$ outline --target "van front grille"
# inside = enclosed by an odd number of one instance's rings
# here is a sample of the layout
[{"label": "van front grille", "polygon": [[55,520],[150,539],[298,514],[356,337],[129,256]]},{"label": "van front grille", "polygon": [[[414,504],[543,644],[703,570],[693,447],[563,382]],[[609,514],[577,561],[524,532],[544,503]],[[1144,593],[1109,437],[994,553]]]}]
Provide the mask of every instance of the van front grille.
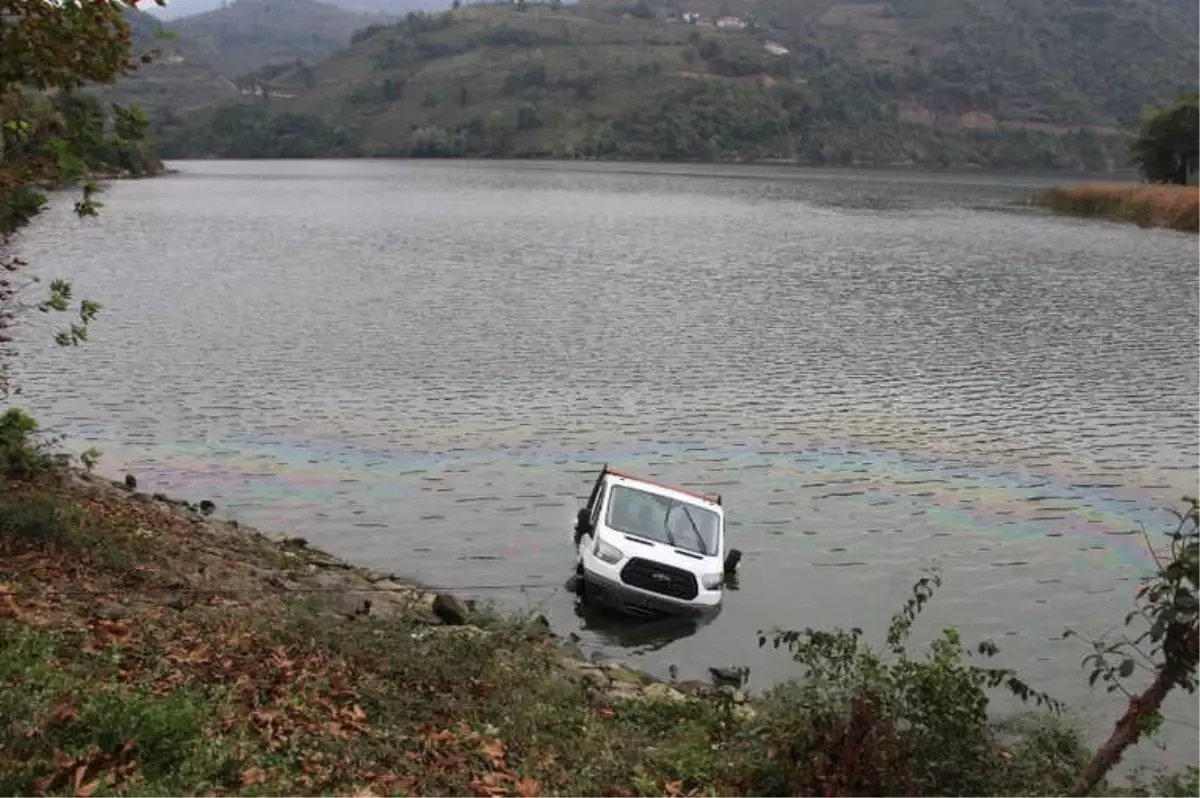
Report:
[{"label": "van front grille", "polygon": [[694,575],[685,570],[635,557],[630,560],[622,570],[620,576],[624,584],[679,599],[690,601],[698,595],[698,585]]}]

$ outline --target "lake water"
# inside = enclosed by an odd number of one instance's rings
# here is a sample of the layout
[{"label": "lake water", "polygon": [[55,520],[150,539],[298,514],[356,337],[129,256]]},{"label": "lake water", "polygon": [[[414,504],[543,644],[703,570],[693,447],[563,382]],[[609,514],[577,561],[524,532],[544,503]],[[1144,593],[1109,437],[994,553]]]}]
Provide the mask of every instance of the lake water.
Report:
[{"label": "lake water", "polygon": [[[855,625],[878,637],[924,567],[938,562],[946,582],[921,623],[924,637],[952,622],[972,641],[991,636],[1031,683],[1071,702],[1098,734],[1106,733],[1124,702],[1088,689],[1079,642],[1057,640],[1065,626],[1100,635],[1122,619],[1148,562],[1138,524],[1157,534],[1197,482],[1197,247],[1195,235],[1041,215],[1008,204],[1054,181],[1032,178],[735,167],[403,162],[180,162],[176,176],[110,185],[100,218],[80,223],[63,200],[21,242],[37,273],[74,279],[78,294],[105,303],[90,344],[71,353],[53,348],[44,316],[19,329],[21,401],[79,449],[99,445],[105,474],[137,473],[143,489],[216,502],[224,515],[297,536],[360,563],[507,605],[544,611],[560,633],[578,632],[582,645],[661,673],[675,663],[681,678],[705,678],[707,665],[748,664],[754,689],[795,673],[785,654],[756,648],[758,628]],[[573,517],[602,462],[724,495],[733,545],[744,550],[740,586],[711,624],[649,629],[582,618],[567,590]],[[1196,762],[1196,700],[1179,696],[1167,725],[1168,752],[1143,745],[1134,761]]]}]

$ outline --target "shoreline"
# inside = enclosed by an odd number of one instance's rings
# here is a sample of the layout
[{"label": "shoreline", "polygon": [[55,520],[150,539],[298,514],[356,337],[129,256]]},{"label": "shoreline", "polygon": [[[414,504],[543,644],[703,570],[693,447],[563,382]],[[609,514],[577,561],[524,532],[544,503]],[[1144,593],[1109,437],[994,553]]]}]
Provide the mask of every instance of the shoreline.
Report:
[{"label": "shoreline", "polygon": [[[712,683],[664,681],[620,662],[588,661],[574,643],[555,634],[544,617],[502,612],[334,557],[299,538],[220,519],[211,500],[194,503],[138,491],[134,477],[119,482],[73,467],[65,454],[33,478],[0,477],[0,728],[12,727],[20,741],[0,767],[0,790],[10,794],[130,792],[141,794],[569,795],[846,794],[847,779],[863,779],[851,794],[895,794],[904,785],[918,794],[1063,794],[1090,754],[1078,734],[1047,715],[1008,719],[1010,726],[972,725],[969,733],[943,718],[929,749],[917,734],[901,770],[924,774],[920,783],[895,770],[901,731],[886,717],[855,718],[860,678],[879,667],[833,656],[823,667],[864,669],[833,692],[805,693],[803,685],[750,697],[742,674],[714,670]],[[1152,780],[1116,778],[1123,794],[1186,794],[1194,774],[1161,772]],[[847,761],[837,752],[847,734],[883,735]],[[988,734],[953,751],[960,735]],[[886,679],[923,678],[904,669]],[[1113,781],[1094,794],[1113,794]]]},{"label": "shoreline", "polygon": [[[502,619],[520,619],[527,637],[545,641],[560,653],[564,671],[574,676],[590,680],[620,698],[637,698],[649,691],[655,697],[682,700],[688,695],[713,697],[726,694],[746,717],[753,715],[747,691],[695,680],[671,683],[617,659],[604,658],[595,653],[590,660],[571,640],[552,631],[546,618],[538,613],[527,619],[512,611],[497,611],[450,591],[435,589],[416,579],[355,564],[311,545],[304,537],[266,532],[241,522],[220,518],[216,504],[206,500],[196,503],[159,493],[150,494],[137,490],[135,479],[127,475],[125,483],[69,466],[65,473],[67,491],[157,514],[164,523],[184,521],[191,525],[191,534],[228,545],[248,558],[243,564],[262,573],[264,566],[255,559],[281,557],[284,564],[254,579],[283,596],[308,592],[319,595],[327,610],[346,619],[367,618],[389,621],[400,619],[433,629],[455,629],[469,635],[485,634]],[[194,587],[203,595],[238,594],[239,588],[222,589],[203,585]],[[187,594],[192,587],[186,584],[174,593]]]},{"label": "shoreline", "polygon": [[[550,165],[591,164],[612,164],[628,166],[721,166],[776,167],[794,171],[819,170],[854,172],[893,172],[936,175],[960,176],[997,175],[1052,180],[1075,176],[1082,180],[1136,180],[1139,176],[1135,169],[1124,169],[1095,173],[1070,170],[1036,171],[1026,167],[996,167],[967,163],[946,166],[932,163],[905,162],[883,163],[867,161],[849,163],[813,161],[783,158],[736,158],[692,159],[636,157],[569,156],[560,154],[515,154],[491,156],[473,155],[457,157],[430,157],[399,154],[365,154],[300,157],[255,156],[251,157],[221,157],[206,155],[172,156],[161,159],[164,163],[175,162],[213,163],[226,162],[322,162],[336,161],[355,162],[386,161],[420,163],[476,163],[480,164],[529,163]],[[179,170],[168,168],[165,174],[177,174]]]},{"label": "shoreline", "polygon": [[1194,185],[1188,186],[1157,184],[1081,183],[1054,188],[1029,198],[1025,204],[1049,210],[1059,214],[1136,224],[1144,228],[1161,228],[1181,232],[1200,233],[1200,188]]}]

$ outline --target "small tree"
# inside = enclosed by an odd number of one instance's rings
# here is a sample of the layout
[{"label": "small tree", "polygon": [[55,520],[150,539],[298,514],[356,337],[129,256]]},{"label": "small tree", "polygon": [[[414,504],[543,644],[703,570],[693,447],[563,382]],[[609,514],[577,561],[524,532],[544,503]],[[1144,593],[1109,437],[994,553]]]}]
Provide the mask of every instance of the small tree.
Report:
[{"label": "small tree", "polygon": [[[1186,511],[1177,514],[1178,526],[1168,533],[1169,545],[1167,556],[1160,556],[1148,538],[1147,543],[1156,564],[1155,572],[1145,580],[1137,595],[1137,606],[1125,618],[1126,627],[1140,620],[1147,626],[1135,639],[1124,637],[1112,642],[1101,640],[1089,641],[1094,650],[1083,662],[1092,666],[1090,682],[1105,681],[1109,692],[1122,691],[1129,699],[1128,708],[1115,725],[1111,736],[1098,750],[1081,774],[1072,791],[1074,795],[1087,795],[1120,760],[1126,750],[1161,723],[1161,707],[1168,694],[1177,687],[1194,694],[1197,686],[1197,661],[1200,650],[1198,583],[1200,564],[1200,504],[1194,497],[1184,497]],[[1120,681],[1134,675],[1139,669],[1154,674],[1151,684],[1141,693],[1131,693]],[[1079,636],[1069,629],[1063,637]]]},{"label": "small tree", "polygon": [[[113,107],[112,136],[106,132],[106,122],[97,102],[75,96],[74,91],[88,84],[112,82],[119,76],[153,60],[151,52],[131,59],[131,32],[124,12],[138,0],[0,0],[0,268],[13,273],[24,263],[6,250],[13,236],[33,221],[46,205],[45,187],[86,181],[74,211],[82,218],[95,215],[101,205],[94,199],[99,187],[89,179],[94,170],[136,171],[157,166],[143,163],[143,145],[148,125],[140,111]],[[84,299],[78,303],[78,320],[54,336],[59,345],[75,345],[87,339],[88,328],[100,305]],[[68,311],[74,306],[70,283],[55,279],[46,300],[35,306],[42,311]],[[32,420],[11,408],[6,414],[5,446],[32,433]],[[0,366],[0,399],[10,395],[6,372]],[[1,298],[12,303],[15,290],[7,290]],[[0,324],[7,323],[13,309],[8,307]]]},{"label": "small tree", "polygon": [[1200,95],[1192,93],[1181,96],[1171,105],[1164,109],[1151,108],[1144,111],[1141,129],[1132,146],[1132,157],[1149,182],[1185,184],[1197,168],[1200,132]]}]

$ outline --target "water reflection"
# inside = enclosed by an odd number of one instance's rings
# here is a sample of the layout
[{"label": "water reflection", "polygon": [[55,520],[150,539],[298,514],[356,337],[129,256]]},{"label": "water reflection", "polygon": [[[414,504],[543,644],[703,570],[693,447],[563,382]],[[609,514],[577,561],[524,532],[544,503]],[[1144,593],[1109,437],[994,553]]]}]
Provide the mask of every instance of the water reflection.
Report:
[{"label": "water reflection", "polygon": [[576,595],[574,603],[574,612],[580,623],[581,630],[593,636],[606,646],[626,649],[629,654],[641,654],[658,651],[670,644],[693,635],[719,617],[723,610],[723,604],[714,611],[699,617],[665,617],[658,619],[635,618],[617,613],[604,607],[588,603]]}]

